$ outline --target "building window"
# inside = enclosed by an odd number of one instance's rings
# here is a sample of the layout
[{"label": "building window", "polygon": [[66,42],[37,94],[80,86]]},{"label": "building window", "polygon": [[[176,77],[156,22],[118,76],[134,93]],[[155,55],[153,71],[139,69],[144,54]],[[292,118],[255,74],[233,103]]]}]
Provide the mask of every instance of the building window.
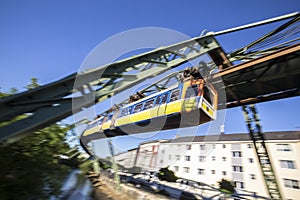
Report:
[{"label": "building window", "polygon": [[215,161],[215,156],[212,156],[212,161]]},{"label": "building window", "polygon": [[222,148],[226,148],[226,144],[224,144],[223,143]]},{"label": "building window", "polygon": [[179,167],[178,166],[174,166],[174,171],[177,172],[179,171]]},{"label": "building window", "polygon": [[243,170],[242,166],[233,166],[233,171],[236,172],[243,172]]},{"label": "building window", "polygon": [[163,160],[160,160],[161,165],[163,162]]},{"label": "building window", "polygon": [[160,151],[162,152],[163,155],[165,152],[165,150]]},{"label": "building window", "polygon": [[199,162],[205,162],[205,156],[199,156]]},{"label": "building window", "polygon": [[291,148],[289,144],[277,144],[277,151],[291,151]]},{"label": "building window", "polygon": [[183,168],[184,172],[185,173],[189,173],[189,167],[185,167]]},{"label": "building window", "polygon": [[201,145],[200,146],[200,150],[205,150],[205,145],[203,144]]},{"label": "building window", "polygon": [[256,178],[255,179],[255,174],[250,174],[250,179],[255,180]]},{"label": "building window", "polygon": [[248,161],[249,159],[249,163],[254,163],[254,162],[253,158],[249,158]]},{"label": "building window", "polygon": [[284,181],[284,186],[288,188],[297,189],[299,189],[299,181],[297,180],[287,179],[283,179]]},{"label": "building window", "polygon": [[222,171],[222,175],[226,176],[225,175],[227,174],[226,171]]},{"label": "building window", "polygon": [[176,160],[180,160],[180,155],[176,155]]},{"label": "building window", "polygon": [[172,155],[169,155],[168,159],[171,160],[172,159]]},{"label": "building window", "polygon": [[232,154],[233,157],[242,157],[242,153],[239,151],[233,151]]},{"label": "building window", "polygon": [[187,150],[191,150],[191,145],[188,145],[186,146]]},{"label": "building window", "polygon": [[214,174],[215,174],[215,170],[211,170],[211,173]]},{"label": "building window", "polygon": [[192,156],[185,156],[185,161],[190,161],[191,157]]},{"label": "building window", "polygon": [[248,149],[249,148],[252,148],[252,144],[247,144]]},{"label": "building window", "polygon": [[296,169],[294,162],[295,161],[287,160],[280,160],[280,164],[281,168]]},{"label": "building window", "polygon": [[205,169],[198,169],[198,174],[200,175],[204,175],[205,173]]},{"label": "building window", "polygon": [[244,182],[235,181],[234,184],[235,187],[240,189],[244,189]]},{"label": "building window", "polygon": [[222,157],[222,161],[226,161],[226,157]]}]

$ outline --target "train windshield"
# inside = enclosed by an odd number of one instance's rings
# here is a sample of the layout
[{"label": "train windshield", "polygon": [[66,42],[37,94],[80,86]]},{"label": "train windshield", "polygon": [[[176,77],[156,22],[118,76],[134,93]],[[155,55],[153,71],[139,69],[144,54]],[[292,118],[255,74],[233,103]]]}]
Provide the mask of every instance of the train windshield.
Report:
[{"label": "train windshield", "polygon": [[209,102],[212,106],[214,98],[214,94],[211,89],[210,87],[205,86],[204,89],[204,95],[203,96],[205,100],[206,98],[207,102]]}]

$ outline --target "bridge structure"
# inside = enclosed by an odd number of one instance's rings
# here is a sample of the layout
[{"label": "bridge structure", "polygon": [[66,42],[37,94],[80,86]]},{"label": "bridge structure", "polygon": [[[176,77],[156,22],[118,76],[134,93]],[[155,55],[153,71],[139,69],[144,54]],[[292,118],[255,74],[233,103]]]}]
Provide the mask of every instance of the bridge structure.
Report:
[{"label": "bridge structure", "polygon": [[[204,64],[199,62],[199,69],[204,71],[206,80],[213,84],[215,88],[219,88],[225,91],[226,101],[220,101],[219,109],[223,109],[241,106],[244,108],[249,131],[256,147],[258,158],[268,157],[257,117],[254,107],[246,107],[251,104],[296,96],[300,95],[300,67],[300,45],[299,40],[300,16],[298,12],[218,32],[211,33],[147,52],[79,73],[74,73],[61,79],[34,89],[4,98],[0,100],[0,122],[4,122],[0,128],[0,140],[2,144],[11,143],[20,139],[33,132],[81,111],[95,104],[103,101],[135,85],[192,61],[202,56],[207,58]],[[219,35],[227,34],[275,22],[282,22],[280,25],[256,40],[241,48],[228,53],[224,52],[223,48],[216,39]],[[271,197],[275,199],[280,199],[280,194],[276,180],[272,171],[272,166],[269,166],[265,174],[267,186]],[[152,88],[158,91],[166,87],[176,76],[170,75],[146,88],[144,92]],[[84,148],[89,141],[105,137],[98,134],[79,137]],[[20,115],[27,116],[23,119],[18,121],[12,120]],[[265,153],[259,152],[261,148]],[[250,117],[252,111],[254,117]],[[255,125],[251,125],[252,121]]]}]

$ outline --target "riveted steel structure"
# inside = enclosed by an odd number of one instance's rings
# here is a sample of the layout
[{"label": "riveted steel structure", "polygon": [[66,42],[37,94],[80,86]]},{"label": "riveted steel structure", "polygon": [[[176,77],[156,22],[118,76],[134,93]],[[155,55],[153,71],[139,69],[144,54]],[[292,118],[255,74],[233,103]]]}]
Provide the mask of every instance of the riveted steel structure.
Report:
[{"label": "riveted steel structure", "polygon": [[[217,61],[219,62],[222,51],[220,46],[213,36],[196,37],[167,47],[159,48],[149,52],[103,66],[101,66],[95,69],[78,74],[75,73],[62,79],[35,89],[5,98],[0,101],[0,107],[1,113],[0,122],[8,121],[19,115],[26,114],[28,117],[22,120],[14,122],[0,128],[0,140],[4,143],[12,142],[27,134],[65,118],[85,108],[107,99],[118,93],[123,91],[149,78],[154,77],[204,54],[212,54]],[[69,97],[74,93],[81,93],[75,97]],[[130,73],[132,71],[136,72],[134,74]],[[217,63],[221,66],[223,63]]]}]

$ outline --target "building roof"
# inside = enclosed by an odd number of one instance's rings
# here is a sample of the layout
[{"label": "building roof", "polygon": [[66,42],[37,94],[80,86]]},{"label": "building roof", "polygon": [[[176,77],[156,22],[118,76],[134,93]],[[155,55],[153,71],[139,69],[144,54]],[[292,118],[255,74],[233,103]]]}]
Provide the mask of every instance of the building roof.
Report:
[{"label": "building roof", "polygon": [[154,140],[142,142],[139,144],[141,145],[155,143],[161,143],[169,141],[170,140],[166,140],[162,139],[163,140]]},{"label": "building roof", "polygon": [[[198,136],[180,137],[164,142],[165,143],[173,143],[192,142],[204,142],[215,141],[213,142],[220,141],[251,141],[250,134],[242,133],[239,133],[235,134],[226,134],[214,135]],[[268,132],[264,133],[265,139],[266,141],[271,140],[300,140],[300,132],[298,131],[284,131],[282,132]]]}]

